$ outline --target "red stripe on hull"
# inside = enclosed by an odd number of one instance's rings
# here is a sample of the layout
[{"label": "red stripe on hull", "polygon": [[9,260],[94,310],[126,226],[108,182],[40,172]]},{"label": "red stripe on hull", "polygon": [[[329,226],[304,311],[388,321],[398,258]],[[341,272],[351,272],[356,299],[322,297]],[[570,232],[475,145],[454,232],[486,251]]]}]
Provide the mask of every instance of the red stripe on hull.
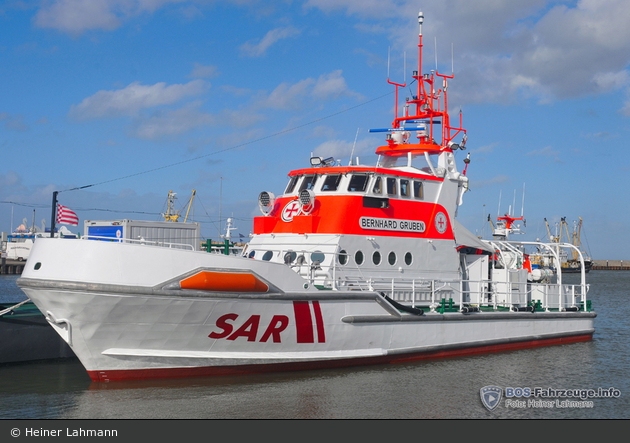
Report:
[{"label": "red stripe on hull", "polygon": [[397,363],[451,357],[455,357],[523,349],[588,341],[592,339],[592,333],[574,336],[526,341],[483,346],[476,346],[458,349],[451,349],[417,353],[389,355],[382,356],[292,363],[286,363],[251,365],[179,368],[142,369],[130,370],[86,371],[94,382],[176,378],[254,374],[259,373],[279,372],[333,368],[390,363]]},{"label": "red stripe on hull", "polygon": [[297,343],[314,343],[314,337],[312,320],[308,301],[294,301],[293,304],[295,317],[296,327]]},{"label": "red stripe on hull", "polygon": [[324,324],[321,309],[318,301],[313,301],[312,303],[317,327],[318,343],[325,343],[325,335]]}]

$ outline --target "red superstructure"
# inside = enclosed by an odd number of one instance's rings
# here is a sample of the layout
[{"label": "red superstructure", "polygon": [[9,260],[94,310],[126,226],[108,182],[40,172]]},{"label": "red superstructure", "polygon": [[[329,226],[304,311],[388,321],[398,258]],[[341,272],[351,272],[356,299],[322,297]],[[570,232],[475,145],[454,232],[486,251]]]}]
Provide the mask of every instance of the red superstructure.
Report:
[{"label": "red superstructure", "polygon": [[[334,159],[311,158],[313,167],[291,171],[289,175],[290,181],[283,195],[276,199],[271,193],[261,193],[261,207],[265,216],[254,220],[254,234],[322,234],[394,236],[433,239],[454,239],[451,223],[456,208],[452,193],[443,193],[443,188],[450,186],[444,182],[457,182],[459,198],[466,189],[467,180],[455,168],[453,150],[464,149],[467,131],[461,127],[461,112],[459,128],[450,126],[448,113],[447,80],[454,77],[433,72],[421,75],[423,14],[419,14],[419,70],[412,73],[417,85],[417,95],[407,98],[403,116],[398,117],[398,88],[407,86],[386,80],[396,88],[396,115],[390,129],[374,129],[369,132],[386,132],[386,144],[375,149],[380,161],[373,167],[357,165],[333,166]],[[421,222],[425,225],[424,229],[401,231],[368,228],[361,220],[366,217],[396,221],[400,220]],[[463,132],[464,136],[460,144],[453,143],[454,138]],[[435,90],[439,78],[443,79],[441,88]],[[415,131],[415,143],[410,139]]]}]

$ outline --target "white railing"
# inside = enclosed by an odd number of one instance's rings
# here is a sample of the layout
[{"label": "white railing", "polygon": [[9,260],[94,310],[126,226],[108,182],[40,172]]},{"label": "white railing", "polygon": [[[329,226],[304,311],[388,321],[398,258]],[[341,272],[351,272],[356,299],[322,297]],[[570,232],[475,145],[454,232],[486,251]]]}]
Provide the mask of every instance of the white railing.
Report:
[{"label": "white railing", "polygon": [[194,250],[193,246],[189,244],[175,243],[156,240],[147,240],[143,238],[136,239],[120,238],[116,238],[100,236],[90,235],[86,235],[81,238],[81,240],[94,240],[111,242],[120,243],[127,243],[143,245],[150,246],[155,246],[174,249],[179,249]]},{"label": "white railing", "polygon": [[[323,252],[322,249],[330,249],[330,245],[319,244],[308,250],[282,249],[264,248],[273,253],[272,261],[282,261],[286,253],[290,252],[296,256],[295,260],[287,264],[311,283],[323,289],[338,290],[377,291],[400,303],[408,304],[412,307],[423,306],[436,311],[452,305],[451,310],[461,311],[465,308],[475,307],[480,309],[511,310],[535,309],[546,311],[587,309],[587,299],[588,286],[585,282],[585,270],[582,255],[582,279],[580,284],[563,285],[560,266],[557,268],[557,283],[536,283],[527,281],[527,271],[522,269],[503,269],[503,273],[494,273],[494,280],[438,280],[423,278],[401,277],[396,267],[389,270],[379,269],[380,277],[373,276],[374,268],[347,263],[342,266],[339,262],[340,252]],[[534,242],[502,242],[492,241],[492,245],[497,248],[498,256],[505,251],[521,253],[517,245],[535,245],[549,249],[554,257],[558,260],[557,250],[551,248],[573,247],[572,245],[556,244],[551,245]],[[312,253],[322,254],[325,258],[319,263],[312,263],[310,259]],[[473,287],[478,289],[465,289]]]}]

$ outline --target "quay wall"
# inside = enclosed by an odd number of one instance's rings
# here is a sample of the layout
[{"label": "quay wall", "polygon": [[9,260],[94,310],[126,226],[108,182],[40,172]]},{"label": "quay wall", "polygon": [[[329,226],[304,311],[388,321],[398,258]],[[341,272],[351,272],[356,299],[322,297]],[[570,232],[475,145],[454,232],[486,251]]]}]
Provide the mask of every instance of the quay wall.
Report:
[{"label": "quay wall", "polygon": [[0,262],[0,275],[11,274],[21,274],[26,262],[22,261],[12,260],[3,258]]},{"label": "quay wall", "polygon": [[630,270],[630,260],[593,260],[593,265],[591,270]]}]

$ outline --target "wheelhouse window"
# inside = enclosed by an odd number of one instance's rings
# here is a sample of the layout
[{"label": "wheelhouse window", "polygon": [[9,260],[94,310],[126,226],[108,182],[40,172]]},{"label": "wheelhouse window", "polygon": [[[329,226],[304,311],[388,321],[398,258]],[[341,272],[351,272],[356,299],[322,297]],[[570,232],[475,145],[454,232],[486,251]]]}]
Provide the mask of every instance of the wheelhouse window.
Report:
[{"label": "wheelhouse window", "polygon": [[387,194],[390,195],[397,195],[397,183],[395,178],[389,177],[388,177],[386,181],[387,181]]},{"label": "wheelhouse window", "polygon": [[329,192],[336,191],[338,188],[341,179],[341,175],[339,174],[335,174],[331,175],[327,175],[322,186],[322,191]]},{"label": "wheelhouse window", "polygon": [[317,175],[305,175],[300,187],[299,191],[308,190],[313,190],[317,181],[318,177]]},{"label": "wheelhouse window", "polygon": [[413,183],[414,197],[417,199],[423,199],[423,182],[414,180]]},{"label": "wheelhouse window", "polygon": [[373,194],[381,195],[382,193],[382,179],[380,176],[376,176],[378,177],[375,177],[373,186],[372,191]]},{"label": "wheelhouse window", "polygon": [[405,197],[409,197],[411,196],[411,192],[408,179],[401,179],[400,182],[400,192],[401,196]]},{"label": "wheelhouse window", "polygon": [[293,193],[294,190],[299,178],[299,176],[294,176],[292,177],[291,177],[289,182],[286,188],[285,193],[285,194],[289,194]]},{"label": "wheelhouse window", "polygon": [[368,176],[363,174],[358,174],[356,175],[352,175],[348,187],[348,192],[364,192],[366,188],[368,180]]}]

